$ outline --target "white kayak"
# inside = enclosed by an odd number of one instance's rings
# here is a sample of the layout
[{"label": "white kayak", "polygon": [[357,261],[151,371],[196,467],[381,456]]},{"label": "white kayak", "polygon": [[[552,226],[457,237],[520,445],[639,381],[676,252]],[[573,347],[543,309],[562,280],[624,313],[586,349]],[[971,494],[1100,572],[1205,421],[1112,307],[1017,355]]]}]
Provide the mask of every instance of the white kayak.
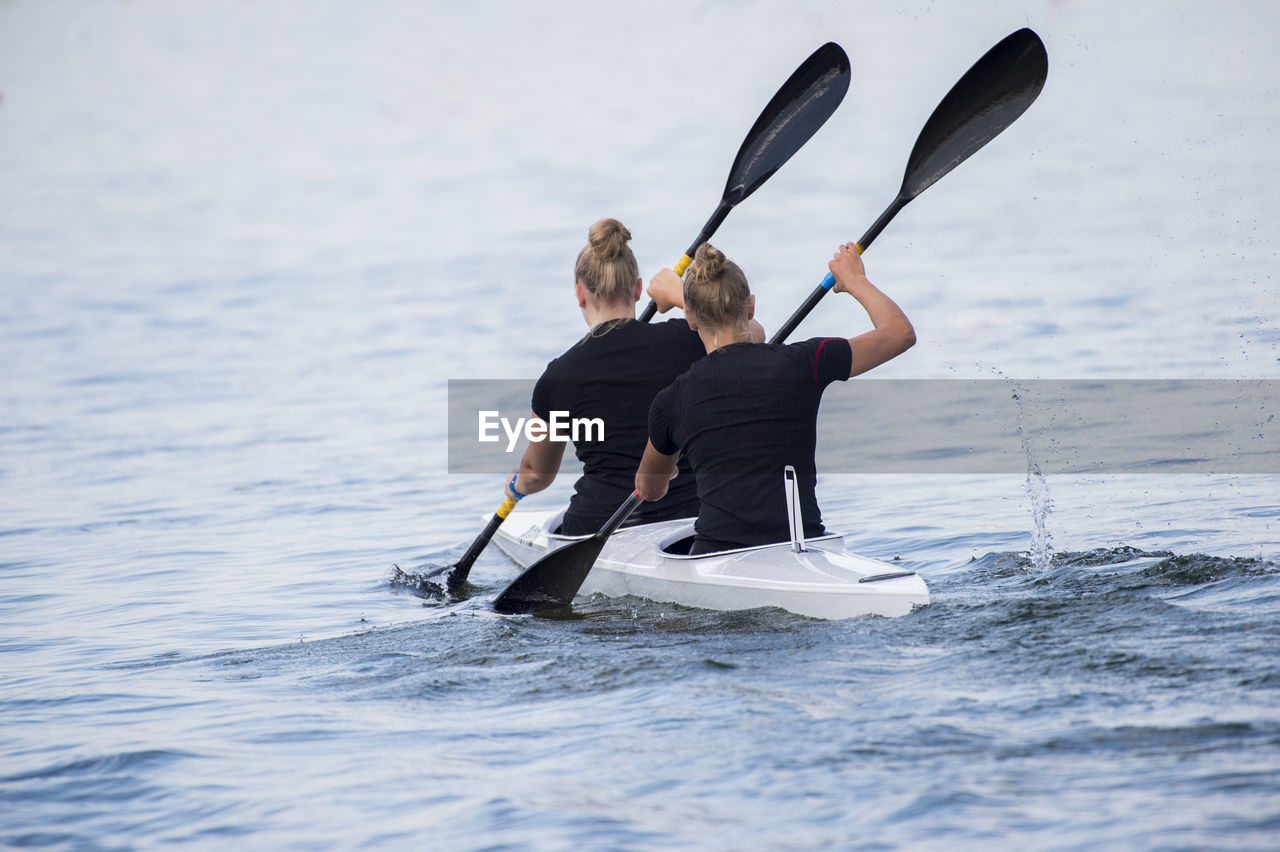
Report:
[{"label": "white kayak", "polygon": [[[804,550],[797,552],[789,542],[695,556],[681,553],[693,536],[692,518],[620,528],[609,538],[579,592],[583,595],[634,596],[695,607],[728,611],[772,606],[814,618],[841,619],[865,615],[900,616],[929,603],[928,587],[918,574],[879,560],[845,552],[842,535],[834,533],[804,541]],[[552,551],[588,536],[560,536],[557,532],[564,509],[557,511],[513,511],[493,537],[499,547],[523,569]]]}]

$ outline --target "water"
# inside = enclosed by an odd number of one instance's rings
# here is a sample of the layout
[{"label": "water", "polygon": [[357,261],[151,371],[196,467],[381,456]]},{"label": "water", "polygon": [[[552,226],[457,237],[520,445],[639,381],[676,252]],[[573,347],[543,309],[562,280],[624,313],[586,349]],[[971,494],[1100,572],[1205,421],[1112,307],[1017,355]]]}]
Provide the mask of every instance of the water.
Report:
[{"label": "water", "polygon": [[[1042,2],[991,5],[649,4],[631,10],[491,4],[468,11],[389,2],[365,10],[334,3],[44,4],[15,0],[0,7],[0,598],[0,845],[41,848],[971,848],[1273,848],[1280,825],[1280,484],[1273,475],[1060,476],[1041,473],[1046,436],[1027,433],[1025,475],[825,475],[818,485],[825,516],[855,550],[920,570],[934,601],[906,618],[816,622],[777,611],[714,613],[633,599],[580,601],[571,620],[497,617],[486,604],[515,570],[496,550],[480,557],[468,601],[425,601],[390,585],[391,566],[442,565],[457,557],[500,499],[501,477],[446,475],[446,379],[532,377],[581,330],[566,277],[590,221],[609,214],[629,223],[644,271],[673,262],[711,210],[740,139],[776,86],[813,47],[836,39],[852,56],[855,86],[830,125],[724,224],[716,239],[752,276],[765,328],[776,327],[819,279],[833,246],[862,232],[894,195],[911,142],[938,99],[981,52],[1011,30],[1030,24],[1048,44],[1051,74],[1041,99],[1008,132],[904,210],[867,255],[869,272],[913,317],[922,342],[880,374],[899,378],[1280,378],[1275,239],[1265,224],[1279,204],[1276,12],[1261,7]],[[864,328],[856,308],[832,297],[798,333]],[[539,505],[566,498],[561,480]]]}]

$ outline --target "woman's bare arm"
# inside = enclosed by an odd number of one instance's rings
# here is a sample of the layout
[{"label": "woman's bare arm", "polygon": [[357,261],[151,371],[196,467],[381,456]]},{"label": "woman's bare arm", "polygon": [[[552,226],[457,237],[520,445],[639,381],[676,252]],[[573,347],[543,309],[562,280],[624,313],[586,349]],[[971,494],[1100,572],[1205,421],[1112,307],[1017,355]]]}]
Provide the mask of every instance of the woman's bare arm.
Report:
[{"label": "woman's bare arm", "polygon": [[890,360],[913,346],[917,340],[912,324],[896,303],[872,284],[866,276],[863,263],[854,243],[847,243],[839,247],[828,267],[836,279],[835,290],[849,293],[864,307],[874,327],[874,330],[848,339],[853,354],[850,375],[856,376]]},{"label": "woman's bare arm", "polygon": [[[562,441],[553,441],[545,437],[539,440],[531,440],[526,448],[516,472],[515,490],[521,495],[536,493],[549,487],[555,479],[562,460],[566,444]],[[541,418],[534,413],[533,418],[541,422]],[[544,436],[548,430],[543,429]]]},{"label": "woman's bare arm", "polygon": [[648,442],[635,477],[636,491],[643,501],[650,502],[658,500],[666,495],[669,483],[678,473],[677,466],[679,454],[669,455],[662,454],[655,449],[652,442]]}]

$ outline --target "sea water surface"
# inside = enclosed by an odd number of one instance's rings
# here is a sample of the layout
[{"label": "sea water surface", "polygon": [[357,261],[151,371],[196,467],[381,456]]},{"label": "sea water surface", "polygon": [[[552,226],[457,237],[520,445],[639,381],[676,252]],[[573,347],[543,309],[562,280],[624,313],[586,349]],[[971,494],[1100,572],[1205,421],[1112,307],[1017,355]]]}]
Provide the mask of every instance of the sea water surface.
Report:
[{"label": "sea water surface", "polygon": [[[859,235],[894,196],[913,140],[935,104],[977,56],[1012,30],[1031,25],[1048,45],[1051,75],[1039,100],[1014,126],[903,211],[867,254],[868,273],[913,317],[921,343],[876,374],[885,378],[991,380],[1280,379],[1280,305],[1274,211],[1280,208],[1280,59],[1271,45],[1280,14],[1266,5],[1092,2],[567,4],[375,2],[45,3],[11,0],[0,8],[0,847],[28,848],[853,849],[976,848],[1273,849],[1280,834],[1280,476],[1250,470],[1211,474],[1045,473],[1052,434],[1028,434],[1012,469],[973,475],[827,472],[818,483],[824,518],[855,550],[921,571],[933,602],[903,618],[818,622],[777,610],[719,613],[636,599],[580,598],[570,618],[500,617],[487,604],[517,570],[494,548],[479,559],[466,600],[423,599],[391,583],[394,565],[425,569],[455,560],[500,500],[503,476],[447,473],[447,380],[530,378],[585,330],[571,294],[571,264],[591,221],[611,214],[629,224],[645,275],[675,261],[715,205],[735,150],[766,100],[807,53],[831,39],[849,51],[855,80],[844,105],[808,146],[730,216],[715,239],[751,276],[764,326],[776,327],[821,277],[834,246]],[[856,305],[830,297],[796,336],[864,330]],[[562,503],[572,482],[565,476],[530,507]]]}]

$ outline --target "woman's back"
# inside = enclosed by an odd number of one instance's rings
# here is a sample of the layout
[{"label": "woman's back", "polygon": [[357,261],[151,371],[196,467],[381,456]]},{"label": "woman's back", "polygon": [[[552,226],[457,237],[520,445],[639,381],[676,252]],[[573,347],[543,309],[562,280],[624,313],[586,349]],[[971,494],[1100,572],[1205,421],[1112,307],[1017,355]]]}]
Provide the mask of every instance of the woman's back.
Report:
[{"label": "woman's back", "polygon": [[782,475],[785,465],[797,469],[805,534],[818,535],[823,530],[815,493],[816,420],[822,391],[830,382],[851,378],[901,354],[915,344],[915,331],[900,308],[868,280],[855,243],[841,244],[829,265],[837,291],[850,293],[866,310],[874,329],[851,338],[816,338],[794,345],[756,344],[748,326],[754,314],[754,301],[741,268],[709,244],[700,247],[683,283],[683,308],[710,353],[669,388],[656,396],[650,412],[650,440],[635,478],[636,494],[644,501],[660,500],[679,458],[688,458],[697,476],[700,504],[693,553],[785,541],[790,537]]},{"label": "woman's back", "polygon": [[817,414],[822,392],[830,382],[849,378],[850,350],[846,339],[814,339],[791,345],[740,343],[718,349],[704,358],[667,389],[659,393],[650,411],[649,438],[658,452],[673,456],[679,450],[697,473],[697,489],[701,505],[696,526],[695,553],[784,541],[789,536],[782,478],[783,467],[791,464],[797,472],[806,537],[824,533],[815,493],[816,471],[814,459]]},{"label": "woman's back", "polygon": [[[604,435],[582,429],[574,450],[584,468],[560,530],[566,534],[594,533],[631,492],[633,475],[646,447],[647,412],[653,396],[707,352],[703,342],[683,319],[654,324],[635,321],[635,304],[642,292],[636,259],[628,244],[632,235],[616,218],[596,221],[588,232],[588,244],[580,251],[574,267],[574,294],[590,332],[547,366],[533,393],[532,406],[535,417],[551,427],[555,421],[600,421]],[[510,502],[545,489],[555,480],[564,455],[564,441],[532,437],[505,492]],[[687,464],[670,497],[635,514],[635,522],[694,516],[697,511],[696,496]]]},{"label": "woman's back", "polygon": [[[700,338],[680,318],[652,325],[625,318],[604,323],[549,364],[533,390],[533,412],[549,423],[553,412],[566,412],[569,418],[598,419],[604,423],[603,437],[594,434],[575,442],[575,454],[583,466],[583,475],[577,480],[568,515],[570,522],[565,533],[594,532],[632,491],[635,472],[646,445],[648,411],[654,396],[706,354]],[[696,492],[693,477],[686,462],[665,499],[645,506],[632,517],[636,523],[691,516],[697,512]]]}]

